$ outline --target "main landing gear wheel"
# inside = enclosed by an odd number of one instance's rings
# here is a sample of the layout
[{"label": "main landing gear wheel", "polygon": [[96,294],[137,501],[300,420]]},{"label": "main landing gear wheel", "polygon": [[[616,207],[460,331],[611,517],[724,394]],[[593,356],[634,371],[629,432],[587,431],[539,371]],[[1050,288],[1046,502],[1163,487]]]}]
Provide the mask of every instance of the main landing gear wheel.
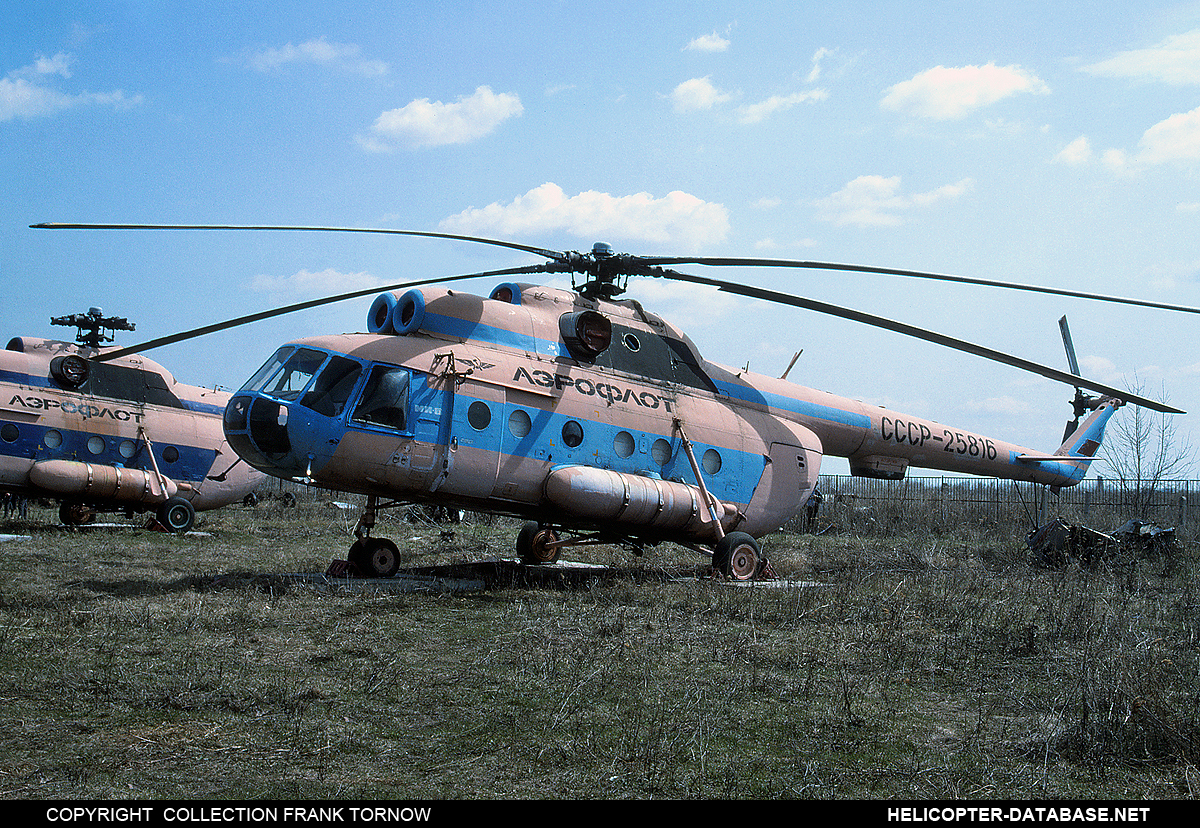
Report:
[{"label": "main landing gear wheel", "polygon": [[557,545],[560,538],[555,531],[542,525],[535,521],[529,521],[523,525],[516,539],[516,550],[522,562],[526,564],[548,564],[556,562],[559,557],[561,548]]},{"label": "main landing gear wheel", "polygon": [[346,560],[355,565],[362,575],[369,577],[389,578],[395,575],[399,568],[399,552],[397,546],[391,541],[385,538],[375,538],[368,537],[357,539],[350,549]]},{"label": "main landing gear wheel", "polygon": [[195,518],[195,510],[191,503],[185,499],[177,497],[173,497],[159,506],[156,515],[159,523],[170,532],[177,533],[187,532],[193,526]]},{"label": "main landing gear wheel", "polygon": [[748,534],[741,532],[731,532],[723,537],[715,546],[712,559],[714,569],[726,577],[738,581],[750,580],[756,576],[762,567],[765,559],[756,540]]},{"label": "main landing gear wheel", "polygon": [[60,520],[65,526],[73,526],[90,524],[95,520],[96,514],[95,510],[84,504],[66,501],[60,504],[59,514]]}]

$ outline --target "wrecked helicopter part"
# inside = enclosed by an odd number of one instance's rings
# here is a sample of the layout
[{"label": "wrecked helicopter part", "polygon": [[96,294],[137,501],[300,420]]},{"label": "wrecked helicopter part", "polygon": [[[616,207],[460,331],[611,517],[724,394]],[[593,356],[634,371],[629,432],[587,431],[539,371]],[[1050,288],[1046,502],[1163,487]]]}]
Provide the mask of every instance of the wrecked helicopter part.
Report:
[{"label": "wrecked helicopter part", "polygon": [[1176,528],[1164,528],[1142,520],[1131,519],[1110,534],[1125,545],[1133,547],[1144,556],[1160,554],[1170,556],[1176,551]]},{"label": "wrecked helicopter part", "polygon": [[1100,560],[1106,552],[1117,545],[1117,540],[1110,535],[1083,526],[1069,524],[1061,519],[1056,519],[1028,533],[1026,542],[1037,562],[1052,567],[1060,566],[1071,560],[1077,560],[1086,565],[1090,565]]},{"label": "wrecked helicopter part", "polygon": [[1028,533],[1026,542],[1036,562],[1053,567],[1061,566],[1070,561],[1076,561],[1085,566],[1093,566],[1104,560],[1110,563],[1121,561],[1127,562],[1155,557],[1173,558],[1176,549],[1174,528],[1165,529],[1141,520],[1132,519],[1108,534],[1085,526],[1069,524],[1060,517]]}]

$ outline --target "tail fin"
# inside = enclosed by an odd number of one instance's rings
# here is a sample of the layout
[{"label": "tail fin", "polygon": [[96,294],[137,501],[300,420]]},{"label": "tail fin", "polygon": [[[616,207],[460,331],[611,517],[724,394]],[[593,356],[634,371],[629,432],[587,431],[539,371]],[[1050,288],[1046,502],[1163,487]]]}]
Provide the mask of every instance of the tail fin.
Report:
[{"label": "tail fin", "polygon": [[1065,457],[1073,459],[1094,459],[1103,441],[1105,429],[1108,421],[1118,408],[1123,405],[1124,401],[1105,397],[1077,429],[1067,435],[1063,444],[1053,453],[1057,457]]},{"label": "tail fin", "polygon": [[[1104,398],[1098,403],[1093,411],[1079,427],[1068,434],[1063,444],[1052,454],[1020,454],[1017,459],[1022,462],[1036,464],[1053,464],[1058,473],[1068,477],[1072,482],[1057,485],[1074,485],[1085,477],[1103,442],[1105,427],[1117,408],[1124,406],[1124,401],[1112,398]],[[1049,472],[1049,466],[1040,466]]]}]

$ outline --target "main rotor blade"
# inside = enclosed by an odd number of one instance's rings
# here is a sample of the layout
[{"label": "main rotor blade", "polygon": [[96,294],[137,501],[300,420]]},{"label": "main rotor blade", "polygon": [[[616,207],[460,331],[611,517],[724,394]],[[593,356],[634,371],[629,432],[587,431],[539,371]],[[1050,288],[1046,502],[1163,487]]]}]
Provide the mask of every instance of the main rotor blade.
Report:
[{"label": "main rotor blade", "polygon": [[660,274],[666,278],[712,286],[726,292],[802,308],[885,329],[1002,363],[1077,387],[1083,387],[1160,412],[1178,414],[1185,412],[1162,403],[1015,356],[979,345],[882,317],[802,297],[749,286],[680,273],[672,270],[665,270]]},{"label": "main rotor blade", "polygon": [[211,230],[234,231],[291,231],[388,234],[446,239],[478,243],[518,250],[553,259],[561,258],[563,254],[558,252],[511,242],[478,237],[423,231],[415,231],[381,228],[360,228],[313,226],[227,225],[172,225],[138,224],[47,223],[29,225],[34,229],[144,230]]},{"label": "main rotor blade", "polygon": [[92,358],[96,361],[106,361],[251,323],[302,310],[387,291],[393,291],[416,286],[469,279],[540,272],[541,265],[495,271],[426,279],[360,290],[298,303],[244,316],[151,340],[140,344],[103,353]]},{"label": "main rotor blade", "polygon": [[638,261],[648,266],[690,264],[713,266],[734,266],[818,269],[901,276],[1033,292],[1146,307],[1165,310],[1200,314],[1200,308],[1162,303],[1051,287],[973,278],[946,274],[874,266],[797,260],[715,257],[638,257]]}]

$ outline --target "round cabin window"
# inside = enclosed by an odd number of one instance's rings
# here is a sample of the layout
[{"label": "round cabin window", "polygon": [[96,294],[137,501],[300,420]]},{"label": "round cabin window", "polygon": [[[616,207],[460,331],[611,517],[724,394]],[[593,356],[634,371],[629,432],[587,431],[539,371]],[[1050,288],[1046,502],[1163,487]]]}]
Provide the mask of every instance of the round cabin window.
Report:
[{"label": "round cabin window", "polygon": [[485,402],[477,400],[471,403],[468,409],[468,423],[476,430],[481,431],[487,428],[490,424],[492,415],[489,407]]},{"label": "round cabin window", "polygon": [[722,466],[722,458],[718,451],[711,449],[706,450],[702,458],[701,464],[704,472],[710,475],[716,475],[720,470]]},{"label": "round cabin window", "polygon": [[621,458],[628,458],[634,453],[635,447],[635,439],[629,432],[621,431],[614,438],[614,452]]},{"label": "round cabin window", "polygon": [[515,437],[519,439],[523,438],[529,434],[532,426],[531,419],[528,413],[522,409],[515,409],[511,413],[508,419],[508,427],[511,434]]},{"label": "round cabin window", "polygon": [[665,465],[672,459],[672,449],[670,443],[664,439],[661,438],[654,441],[651,448],[651,455],[654,461],[660,466]]},{"label": "round cabin window", "polygon": [[582,443],[584,434],[581,424],[577,421],[571,420],[564,425],[562,431],[562,440],[565,445],[572,448],[578,447]]}]

